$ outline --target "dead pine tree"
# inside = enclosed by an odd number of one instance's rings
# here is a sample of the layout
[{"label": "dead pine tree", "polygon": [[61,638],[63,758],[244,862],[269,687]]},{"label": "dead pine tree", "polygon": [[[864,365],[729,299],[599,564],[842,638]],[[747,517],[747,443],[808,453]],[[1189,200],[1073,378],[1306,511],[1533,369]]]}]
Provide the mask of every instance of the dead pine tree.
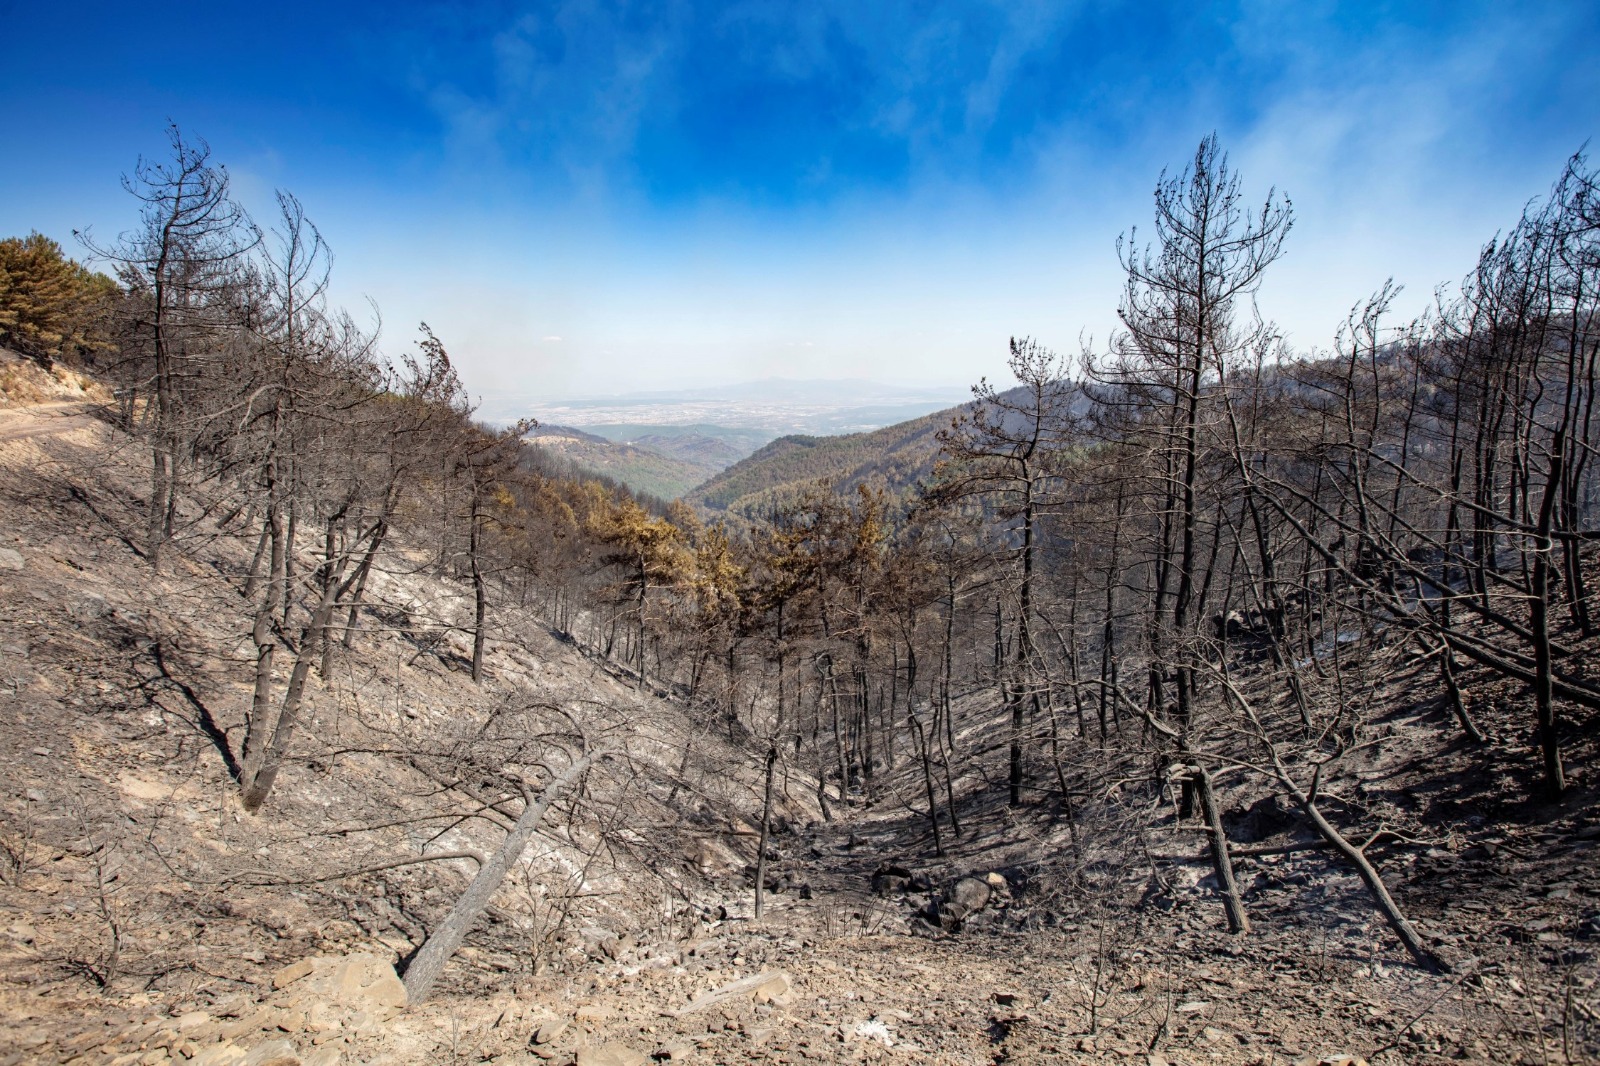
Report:
[{"label": "dead pine tree", "polygon": [[755,874],[754,917],[759,922],[763,919],[765,882],[775,766],[780,758],[777,739],[773,738],[769,743],[764,759],[764,786],[762,812],[760,822],[757,859]]},{"label": "dead pine tree", "polygon": [[209,146],[202,140],[186,140],[175,124],[167,129],[172,159],[162,162],[142,159],[122,186],[141,203],[141,226],[105,246],[86,233],[79,237],[95,255],[112,263],[131,292],[130,340],[148,355],[148,376],[142,391],[149,396],[143,423],[153,458],[144,553],[153,567],[160,567],[163,546],[172,537],[183,464],[194,451],[192,438],[208,404],[208,376],[197,371],[217,343],[217,335],[237,325],[230,296],[243,280],[241,267],[260,237],[242,207],[232,198],[226,169],[211,163]]},{"label": "dead pine tree", "polygon": [[[972,407],[939,435],[942,459],[932,497],[948,503],[967,497],[984,497],[1002,520],[1010,524],[1016,598],[1016,633],[1008,674],[1001,681],[1009,723],[1009,805],[1021,805],[1024,780],[1024,735],[1030,710],[1035,719],[1042,713],[1041,674],[1034,637],[1039,520],[1055,475],[1054,460],[1067,439],[1075,390],[1068,378],[1064,359],[1031,339],[1011,339],[1008,366],[1019,385],[1003,393],[985,380],[974,386]],[[1000,666],[1002,642],[997,621],[996,666]]]},{"label": "dead pine tree", "polygon": [[[1205,560],[1210,425],[1217,417],[1215,398],[1242,355],[1258,345],[1268,327],[1252,316],[1254,296],[1268,267],[1280,256],[1293,218],[1289,200],[1270,190],[1257,210],[1246,207],[1240,184],[1214,134],[1202,140],[1191,161],[1178,176],[1163,174],[1155,189],[1154,245],[1140,245],[1136,229],[1118,241],[1118,253],[1127,278],[1118,314],[1123,328],[1112,338],[1110,358],[1091,363],[1089,371],[1101,386],[1095,399],[1117,413],[1124,443],[1146,450],[1147,509],[1155,520],[1146,624],[1150,706],[1158,716],[1170,717],[1184,736],[1193,728],[1195,713],[1195,638],[1199,635],[1208,567]],[[1185,811],[1191,806],[1192,786],[1185,786]]]}]

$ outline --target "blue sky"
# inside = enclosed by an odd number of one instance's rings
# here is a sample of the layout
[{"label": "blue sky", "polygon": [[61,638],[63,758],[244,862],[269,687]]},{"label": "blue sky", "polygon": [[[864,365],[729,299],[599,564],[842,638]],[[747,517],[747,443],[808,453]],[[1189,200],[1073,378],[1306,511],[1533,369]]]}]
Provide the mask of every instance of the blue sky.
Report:
[{"label": "blue sky", "polygon": [[386,344],[403,347],[426,318],[491,407],[568,395],[765,377],[858,377],[959,386],[1002,370],[1007,336],[1030,333],[1064,350],[1102,341],[1115,322],[1117,234],[1149,220],[1151,191],[1162,167],[1176,167],[1215,129],[1255,198],[1274,185],[1293,197],[1298,225],[1262,296],[1262,307],[1302,348],[1326,343],[1347,308],[1392,275],[1407,287],[1407,312],[1469,267],[1476,248],[1552,182],[1565,158],[1600,131],[1600,7],[1591,3],[943,3],[610,3],[189,6],[173,16],[131,5],[0,3],[7,53],[5,131],[11,161],[0,172],[0,234],[38,229],[69,244],[74,227],[110,236],[134,222],[134,205],[117,182],[141,154],[160,155],[166,120],[208,140],[246,203],[266,221],[274,187],[295,191],[335,249],[336,294],[351,308],[381,307]]}]

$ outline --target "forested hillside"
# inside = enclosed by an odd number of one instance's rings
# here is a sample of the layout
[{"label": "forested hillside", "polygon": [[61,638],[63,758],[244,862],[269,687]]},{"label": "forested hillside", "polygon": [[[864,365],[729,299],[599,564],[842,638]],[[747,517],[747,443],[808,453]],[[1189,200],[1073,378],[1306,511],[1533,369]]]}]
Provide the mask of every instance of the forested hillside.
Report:
[{"label": "forested hillside", "polygon": [[526,437],[532,446],[546,453],[558,463],[565,462],[572,477],[597,476],[613,480],[636,492],[661,500],[673,500],[681,497],[726,465],[696,454],[692,447],[670,451],[643,440],[635,443],[618,442],[571,427],[540,425],[530,430]]},{"label": "forested hillside", "polygon": [[834,491],[849,492],[863,484],[886,489],[902,500],[930,473],[938,450],[937,432],[949,425],[957,411],[938,412],[869,432],[823,437],[795,435],[778,438],[694,489],[685,499],[715,516],[724,515],[743,522],[759,521],[786,506],[792,506],[820,481]]},{"label": "forested hillside", "polygon": [[[160,1015],[172,1034],[130,1019],[115,1053],[181,1059],[183,1017],[214,1042],[300,1040],[275,1061],[311,1061],[317,1032],[355,1058],[397,1054],[389,1018],[419,1061],[835,1060],[1252,1062],[1593,1061],[1599,1055],[1600,713],[1600,565],[1600,176],[1580,154],[1416,321],[1393,321],[1394,287],[1361,297],[1319,350],[1291,351],[1271,323],[1261,284],[1292,243],[1290,201],[1248,193],[1213,137],[1155,186],[1154,225],[1118,245],[1120,331],[1072,361],[1035,339],[1012,339],[1006,387],[980,382],[969,405],[863,435],[780,438],[670,506],[529,458],[524,431],[478,426],[444,341],[427,328],[397,351],[327,301],[328,247],[292,195],[265,227],[245,216],[206,150],[174,134],[172,158],[134,173],[139,225],[87,248],[115,277],[100,280],[52,250],[0,244],[12,277],[76,278],[52,317],[7,312],[0,337],[34,359],[33,383],[70,361],[75,415],[97,421],[65,444],[7,442],[4,654],[26,656],[5,722],[7,963],[46,993],[13,996],[12,1012],[94,994]],[[286,914],[228,930],[228,967],[182,952],[115,887],[123,855],[144,905],[199,935],[234,917],[229,888],[261,889]],[[355,963],[299,955],[369,953],[382,1010],[327,1021],[284,987],[337,987]],[[29,1046],[69,1060],[67,1039],[34,1017]],[[58,894],[82,917],[37,930]],[[10,279],[0,307],[27,306],[29,289]]]}]

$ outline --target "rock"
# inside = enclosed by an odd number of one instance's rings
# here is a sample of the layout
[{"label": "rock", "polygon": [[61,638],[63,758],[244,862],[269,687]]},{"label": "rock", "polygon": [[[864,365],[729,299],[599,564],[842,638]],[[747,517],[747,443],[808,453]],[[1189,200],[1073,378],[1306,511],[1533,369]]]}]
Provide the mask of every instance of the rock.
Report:
[{"label": "rock", "polygon": [[191,1066],[233,1066],[244,1059],[246,1051],[229,1041],[201,1048],[191,1061]]},{"label": "rock", "polygon": [[19,571],[24,569],[25,563],[24,557],[14,549],[6,548],[0,548],[0,570]]},{"label": "rock", "polygon": [[268,1008],[263,1008],[223,1026],[219,1031],[219,1035],[225,1040],[233,1040],[246,1035],[266,1029],[275,1027],[275,1012]]},{"label": "rock", "polygon": [[323,1047],[313,1052],[303,1060],[303,1066],[340,1066],[342,1055],[338,1049],[331,1047]]},{"label": "rock", "polygon": [[875,1018],[869,1021],[863,1022],[854,1027],[851,1035],[858,1039],[879,1041],[885,1048],[893,1047],[895,1041],[892,1033],[887,1024]]},{"label": "rock", "polygon": [[912,877],[911,872],[903,866],[891,864],[882,865],[871,877],[872,890],[879,895],[888,895],[905,891],[909,885]]},{"label": "rock", "polygon": [[988,903],[992,894],[991,886],[985,881],[974,877],[967,877],[960,880],[952,887],[947,897],[948,901],[963,908],[967,914],[982,910]]},{"label": "rock", "polygon": [[204,1011],[190,1011],[177,1018],[173,1024],[178,1031],[186,1031],[196,1029],[209,1024],[212,1020],[211,1015]]},{"label": "rock", "polygon": [[579,1023],[600,1023],[608,1019],[610,1012],[603,1006],[596,1004],[586,1004],[577,1008],[574,1019]]},{"label": "rock", "polygon": [[752,997],[757,1004],[787,1005],[790,999],[791,982],[787,975],[781,972],[775,972],[765,981],[757,986],[752,993]]},{"label": "rock", "polygon": [[554,1019],[543,1022],[533,1033],[532,1042],[537,1045],[546,1045],[554,1042],[567,1030],[568,1024],[565,1020]]},{"label": "rock", "polygon": [[701,994],[683,1008],[668,1013],[675,1017],[682,1017],[733,998],[748,996],[754,998],[759,1002],[787,1006],[790,983],[788,976],[781,971],[768,971],[731,982],[717,989]]},{"label": "rock", "polygon": [[405,1007],[407,1000],[405,989],[390,964],[371,954],[357,953],[346,957],[335,966],[329,976],[328,990],[331,999],[342,1006],[386,1016],[397,1012]]},{"label": "rock", "polygon": [[302,1066],[302,1062],[294,1046],[286,1040],[274,1040],[258,1045],[249,1052],[239,1066]]},{"label": "rock", "polygon": [[695,1049],[693,1044],[687,1041],[682,1040],[663,1045],[654,1052],[652,1057],[655,1061],[664,1062],[680,1062],[688,1059]]},{"label": "rock", "polygon": [[312,973],[315,968],[313,961],[309,959],[302,959],[276,972],[272,978],[272,987],[276,990],[280,990]]},{"label": "rock", "polygon": [[643,1066],[647,1056],[623,1044],[614,1042],[596,1047],[583,1046],[578,1049],[576,1055],[576,1066]]}]

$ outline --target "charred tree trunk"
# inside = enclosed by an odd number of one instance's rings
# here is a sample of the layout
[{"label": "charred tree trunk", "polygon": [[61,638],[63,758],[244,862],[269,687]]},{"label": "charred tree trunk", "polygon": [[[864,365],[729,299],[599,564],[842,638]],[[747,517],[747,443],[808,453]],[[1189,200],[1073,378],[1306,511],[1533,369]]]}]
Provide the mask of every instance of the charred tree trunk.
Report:
[{"label": "charred tree trunk", "polygon": [[779,756],[777,743],[774,739],[769,746],[765,759],[765,773],[764,794],[759,836],[755,883],[754,916],[758,923],[763,917],[766,868],[775,766]]},{"label": "charred tree trunk", "polygon": [[406,968],[403,979],[409,1006],[419,1005],[428,998],[439,975],[490,902],[512,865],[519,859],[553,801],[597,760],[611,752],[603,750],[579,758],[545,788],[536,800],[529,801],[497,853],[482,867],[446,917],[428,938]]}]

